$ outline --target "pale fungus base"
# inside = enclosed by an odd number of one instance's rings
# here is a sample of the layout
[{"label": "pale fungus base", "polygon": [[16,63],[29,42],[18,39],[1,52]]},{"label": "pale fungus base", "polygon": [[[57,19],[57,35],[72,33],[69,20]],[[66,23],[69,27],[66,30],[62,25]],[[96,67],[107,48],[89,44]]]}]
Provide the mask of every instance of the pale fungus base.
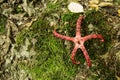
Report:
[{"label": "pale fungus base", "polygon": [[72,12],[75,13],[79,13],[84,12],[83,6],[81,4],[73,2],[72,2],[68,5],[68,9]]}]

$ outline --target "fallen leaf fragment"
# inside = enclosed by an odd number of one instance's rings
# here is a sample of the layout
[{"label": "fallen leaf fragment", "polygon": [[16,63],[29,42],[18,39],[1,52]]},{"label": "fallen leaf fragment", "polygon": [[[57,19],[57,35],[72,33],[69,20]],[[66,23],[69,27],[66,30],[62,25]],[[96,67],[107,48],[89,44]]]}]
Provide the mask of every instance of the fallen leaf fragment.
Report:
[{"label": "fallen leaf fragment", "polygon": [[120,9],[118,9],[117,12],[118,12],[118,16],[120,16]]},{"label": "fallen leaf fragment", "polygon": [[114,5],[112,3],[108,2],[102,2],[98,5],[101,7],[106,7],[107,6],[112,7]]},{"label": "fallen leaf fragment", "polygon": [[89,3],[92,4],[98,4],[99,2],[99,0],[90,0]]},{"label": "fallen leaf fragment", "polygon": [[96,4],[91,4],[89,5],[90,9],[95,9],[97,12],[99,10],[99,6]]}]

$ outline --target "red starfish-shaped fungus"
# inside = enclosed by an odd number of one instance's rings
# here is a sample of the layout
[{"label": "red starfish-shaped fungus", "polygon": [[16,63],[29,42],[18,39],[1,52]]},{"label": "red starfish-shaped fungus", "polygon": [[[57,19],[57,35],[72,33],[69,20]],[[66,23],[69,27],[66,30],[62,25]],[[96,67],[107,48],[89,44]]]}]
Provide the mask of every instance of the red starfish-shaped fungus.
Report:
[{"label": "red starfish-shaped fungus", "polygon": [[104,42],[104,40],[102,36],[103,35],[97,34],[92,34],[82,37],[81,36],[81,31],[80,33],[82,18],[83,20],[83,16],[80,16],[77,21],[76,28],[76,36],[74,37],[65,36],[58,33],[54,30],[53,31],[54,36],[56,36],[58,38],[71,41],[75,43],[75,46],[73,50],[71,55],[71,59],[74,64],[80,64],[80,63],[78,60],[76,63],[75,58],[75,56],[78,48],[80,48],[82,51],[84,55],[88,66],[91,67],[92,65],[87,51],[84,45],[84,42],[88,40],[93,38],[97,38],[102,39],[99,41]]}]

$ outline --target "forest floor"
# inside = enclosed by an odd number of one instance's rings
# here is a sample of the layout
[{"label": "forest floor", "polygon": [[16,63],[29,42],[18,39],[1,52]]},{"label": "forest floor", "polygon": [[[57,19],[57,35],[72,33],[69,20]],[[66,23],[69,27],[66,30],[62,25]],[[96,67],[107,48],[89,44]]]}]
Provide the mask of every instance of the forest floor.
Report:
[{"label": "forest floor", "polygon": [[[120,80],[120,0],[0,0],[0,80]],[[76,65],[71,62],[70,57],[71,52],[74,46],[74,44],[68,41],[66,41],[56,38],[52,32],[55,28],[59,33],[66,35],[74,37],[75,35],[75,28],[77,19],[80,15],[84,15],[85,19],[82,22],[82,27],[81,31],[82,37],[89,34],[96,33],[101,34],[104,38],[106,42],[101,42],[97,39],[92,39],[86,42],[85,45],[91,59],[92,67],[88,68],[86,64],[85,58],[82,51],[79,49],[77,52],[75,59],[80,61],[81,63],[80,65]],[[67,6],[71,1],[79,3],[84,6],[84,13],[73,13],[68,10]]]}]

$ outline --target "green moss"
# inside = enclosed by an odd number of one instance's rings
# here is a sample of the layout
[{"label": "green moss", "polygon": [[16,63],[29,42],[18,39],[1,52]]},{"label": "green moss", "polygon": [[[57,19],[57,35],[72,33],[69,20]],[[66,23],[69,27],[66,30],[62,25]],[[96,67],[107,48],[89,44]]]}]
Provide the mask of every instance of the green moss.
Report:
[{"label": "green moss", "polygon": [[61,25],[60,30],[61,28],[64,33],[65,31],[69,34],[67,35],[74,36],[75,36],[75,34],[76,22],[78,18],[80,15],[81,14],[77,14],[69,12],[67,13],[65,13],[61,15],[61,23],[62,27]]},{"label": "green moss", "polygon": [[0,34],[4,34],[5,32],[5,26],[7,19],[5,16],[1,15],[0,16]]},{"label": "green moss", "polygon": [[88,28],[83,29],[85,28],[82,29],[84,30],[83,33],[84,31],[86,36],[87,35],[93,33],[101,34],[103,37],[105,41],[104,43],[100,42],[100,40],[98,39],[94,40],[96,39],[92,39],[88,41],[85,43],[86,49],[87,49],[92,61],[93,61],[93,65],[96,65],[93,67],[91,67],[92,72],[94,72],[94,73],[98,71],[99,71],[99,74],[95,76],[93,76],[93,78],[94,80],[97,79],[95,80],[99,79],[110,80],[115,79],[114,71],[111,71],[111,68],[107,65],[105,64],[107,63],[101,56],[107,53],[111,47],[112,45],[112,39],[113,33],[112,35],[110,31],[109,33],[110,28],[111,28],[108,24],[107,19],[107,15],[103,14],[102,12],[98,11],[97,12],[93,10],[94,11],[88,11],[88,13],[86,13],[86,17],[84,21],[83,22],[83,26],[81,27],[85,27],[90,24],[94,24],[92,25],[94,26],[96,30],[90,31],[89,32]]},{"label": "green moss", "polygon": [[66,5],[67,1],[68,0],[61,0],[56,2],[54,1],[48,1],[47,3],[47,7],[46,12],[52,13],[61,12],[62,8]]},{"label": "green moss", "polygon": [[115,0],[113,1],[119,5],[120,4],[120,0]]},{"label": "green moss", "polygon": [[104,26],[106,19],[105,14],[101,13],[103,12],[92,10],[88,11],[84,14],[86,15],[85,19],[83,23],[85,23],[82,25],[87,25],[87,26],[91,23],[92,24],[96,27],[100,27]]},{"label": "green moss", "polygon": [[[24,41],[27,37],[30,41],[31,40],[34,38],[37,40],[37,43],[36,43],[34,48],[36,52],[35,60],[33,60],[33,62],[28,65],[30,66],[24,65],[22,66],[26,66],[25,69],[29,71],[28,72],[32,74],[34,79],[35,80],[44,80],[42,79],[48,80],[52,80],[56,79],[63,80],[69,80],[73,79],[74,75],[75,76],[77,68],[76,68],[77,66],[72,64],[70,58],[70,56],[64,44],[63,45],[63,41],[58,39],[53,36],[52,31],[53,30],[52,27],[50,27],[46,17],[44,15],[43,18],[38,19],[35,23],[34,22],[30,29],[23,31],[25,30],[21,31],[25,33],[23,33],[19,34],[17,38],[17,41],[18,45],[22,45],[20,44],[25,42]],[[34,64],[31,66],[29,65]]]},{"label": "green moss", "polygon": [[[42,79],[52,80],[56,79],[63,80],[71,80],[73,76],[74,78],[76,70],[76,69],[74,65],[71,65],[73,64],[69,62],[69,56],[66,54],[68,54],[64,46],[62,46],[62,42],[56,39],[52,36],[46,41],[43,42],[45,43],[41,46],[39,54],[36,56],[38,56],[37,59],[38,63],[33,67],[31,68],[30,73],[31,71],[34,75],[35,72],[35,77],[36,75],[37,80],[44,80]],[[44,49],[41,48],[43,47]],[[63,58],[66,57],[68,58]]]},{"label": "green moss", "polygon": [[16,6],[16,8],[15,6],[13,12],[16,13],[21,13],[25,11],[21,8],[23,7]]}]

